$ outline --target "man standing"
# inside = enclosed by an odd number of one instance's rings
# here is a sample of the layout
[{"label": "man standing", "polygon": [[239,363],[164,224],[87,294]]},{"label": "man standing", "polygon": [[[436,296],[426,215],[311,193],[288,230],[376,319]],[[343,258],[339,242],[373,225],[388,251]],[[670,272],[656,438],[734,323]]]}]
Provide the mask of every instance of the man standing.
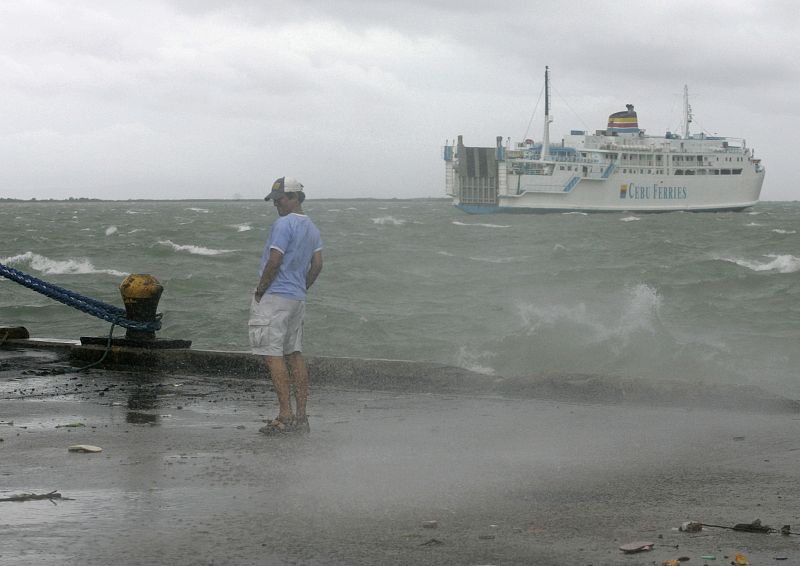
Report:
[{"label": "man standing", "polygon": [[[265,200],[272,200],[280,216],[273,224],[260,266],[261,276],[252,301],[249,324],[249,336],[252,352],[264,356],[279,402],[279,415],[259,431],[269,434],[277,434],[296,431],[308,433],[310,429],[306,412],[308,393],[308,372],[301,352],[306,293],[322,270],[322,243],[319,231],[302,209],[304,198],[303,185],[293,178],[281,177],[275,181]],[[293,412],[290,397],[290,376],[297,409]]]}]

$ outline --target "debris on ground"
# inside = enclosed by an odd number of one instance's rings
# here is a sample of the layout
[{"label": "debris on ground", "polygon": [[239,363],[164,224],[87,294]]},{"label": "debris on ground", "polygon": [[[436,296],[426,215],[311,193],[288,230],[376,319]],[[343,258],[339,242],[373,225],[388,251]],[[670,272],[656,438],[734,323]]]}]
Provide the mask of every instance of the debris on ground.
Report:
[{"label": "debris on ground", "polygon": [[651,551],[654,547],[655,543],[647,541],[637,541],[635,542],[627,543],[620,546],[618,549],[627,554],[629,554],[647,551]]},{"label": "debris on ground", "polygon": [[59,425],[56,425],[55,428],[74,428],[85,427],[85,424],[81,422],[74,422],[72,423],[63,424]]},{"label": "debris on ground", "polygon": [[430,521],[425,521],[421,524],[423,528],[432,529],[438,528],[438,521],[432,520],[428,520]]},{"label": "debris on ground", "polygon": [[49,500],[54,503],[55,499],[70,500],[72,499],[63,497],[58,491],[55,490],[46,494],[25,493],[4,498],[0,498],[0,502],[19,502],[37,500]]},{"label": "debris on ground", "polygon": [[762,524],[760,519],[756,519],[750,523],[742,523],[734,525],[733,530],[738,531],[750,532],[755,533],[771,533],[776,531],[770,527]]},{"label": "debris on ground", "polygon": [[75,445],[68,447],[68,452],[91,453],[97,453],[102,452],[102,448],[97,446],[81,444]]},{"label": "debris on ground", "polygon": [[445,543],[444,542],[434,538],[432,538],[427,541],[420,544],[420,546],[435,546],[442,545]]},{"label": "debris on ground", "polygon": [[703,524],[699,522],[695,521],[688,521],[681,524],[679,528],[680,531],[694,533],[699,532],[703,529]]}]

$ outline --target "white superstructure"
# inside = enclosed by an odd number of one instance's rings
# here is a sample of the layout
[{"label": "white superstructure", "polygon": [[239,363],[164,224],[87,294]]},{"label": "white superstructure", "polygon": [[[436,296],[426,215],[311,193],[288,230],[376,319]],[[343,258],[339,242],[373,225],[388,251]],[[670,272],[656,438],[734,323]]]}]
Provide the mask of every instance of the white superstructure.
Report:
[{"label": "white superstructure", "polygon": [[765,174],[764,168],[744,140],[688,133],[692,117],[688,101],[688,88],[684,90],[684,136],[668,133],[663,136],[648,136],[638,126],[638,117],[630,104],[627,110],[610,115],[607,129],[590,134],[583,131],[573,131],[557,145],[548,144],[550,123],[548,77],[546,70],[544,141],[537,145],[531,140],[512,145],[498,137],[496,147],[465,147],[460,135],[457,144],[444,146],[446,190],[459,208],[471,213],[569,211],[601,211],[740,210],[753,205],[758,201]]}]

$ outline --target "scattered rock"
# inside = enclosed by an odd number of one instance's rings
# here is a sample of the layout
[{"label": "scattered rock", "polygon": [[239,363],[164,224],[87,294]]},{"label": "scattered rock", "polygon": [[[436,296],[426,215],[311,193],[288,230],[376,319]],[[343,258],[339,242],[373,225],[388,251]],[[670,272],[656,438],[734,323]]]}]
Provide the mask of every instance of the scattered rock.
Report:
[{"label": "scattered rock", "polygon": [[422,524],[423,529],[424,528],[433,529],[438,528],[438,521],[432,520],[428,521],[424,521]]}]

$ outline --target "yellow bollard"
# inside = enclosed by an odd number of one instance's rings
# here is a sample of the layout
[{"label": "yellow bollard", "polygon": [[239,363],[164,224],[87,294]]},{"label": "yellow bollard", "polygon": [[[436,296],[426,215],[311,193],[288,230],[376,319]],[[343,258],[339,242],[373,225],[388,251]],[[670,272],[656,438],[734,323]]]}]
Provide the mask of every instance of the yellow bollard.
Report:
[{"label": "yellow bollard", "polygon": [[[154,276],[146,274],[131,274],[123,280],[120,286],[120,290],[127,314],[128,319],[141,322],[151,322],[156,320],[157,309],[163,287]],[[126,329],[126,339],[135,340],[155,340],[155,332]]]}]

